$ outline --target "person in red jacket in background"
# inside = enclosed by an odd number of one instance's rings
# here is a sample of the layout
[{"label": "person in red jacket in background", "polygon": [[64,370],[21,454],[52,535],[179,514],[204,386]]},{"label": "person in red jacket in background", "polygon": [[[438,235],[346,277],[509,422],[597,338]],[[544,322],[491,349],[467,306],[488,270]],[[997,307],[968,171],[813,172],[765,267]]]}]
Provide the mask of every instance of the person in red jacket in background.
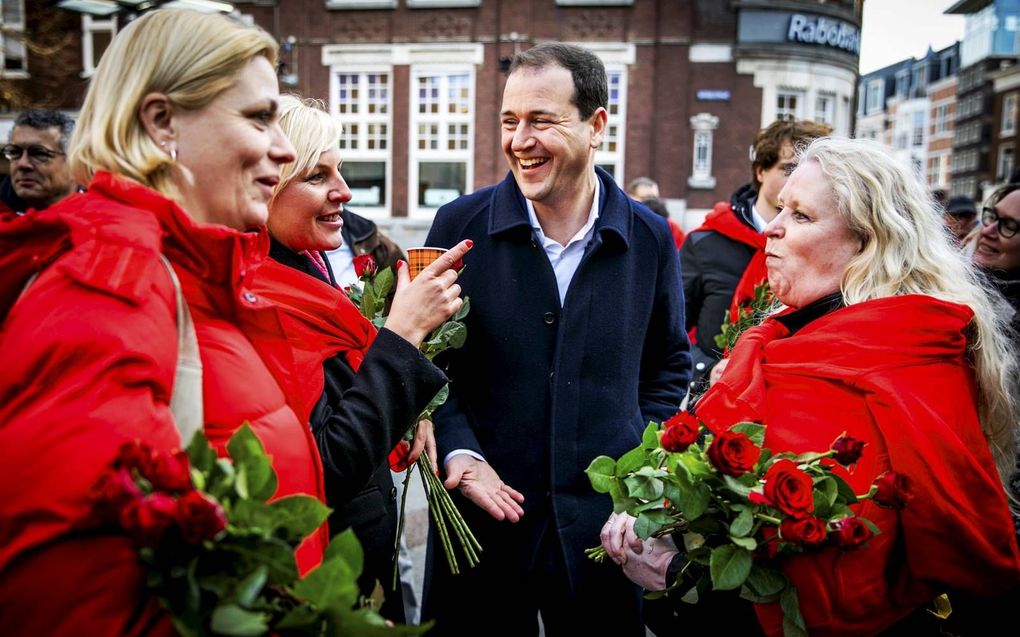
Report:
[{"label": "person in red jacket in background", "polygon": [[[721,377],[697,404],[697,415],[715,434],[742,420],[766,424],[765,446],[776,452],[822,451],[844,432],[867,445],[847,480],[856,493],[865,493],[875,477],[891,470],[911,478],[913,497],[906,509],[881,508],[871,499],[850,507],[872,522],[882,531],[854,552],[829,547],[792,556],[779,563],[796,589],[808,633],[814,637],[865,637],[871,635],[999,634],[1011,620],[1020,588],[1020,558],[1004,486],[1014,467],[1017,359],[1008,331],[1004,299],[982,283],[979,273],[944,232],[923,185],[884,149],[871,141],[821,139],[810,144],[778,197],[778,212],[765,229],[768,282],[784,308],[741,336]],[[628,576],[649,589],[665,589],[685,561],[671,538],[637,540],[630,516],[616,516],[603,529],[603,545]],[[734,597],[728,600],[727,632],[744,635],[783,635],[779,603],[756,605],[754,615]],[[942,627],[924,607],[945,593],[956,611]],[[704,617],[700,605],[677,609],[683,626],[694,629]],[[999,597],[997,605],[978,600]]]},{"label": "person in red jacket in background", "polygon": [[757,133],[752,148],[751,183],[741,186],[732,196],[730,202],[718,202],[709,213],[701,226],[690,232],[680,249],[680,257],[686,307],[686,321],[692,346],[693,370],[692,387],[697,395],[702,392],[713,368],[723,355],[714,340],[721,330],[727,311],[733,316],[739,306],[753,297],[754,289],[765,281],[763,227],[777,215],[777,197],[794,165],[794,155],[798,146],[831,132],[830,126],[809,121],[778,120]]},{"label": "person in red jacket in background", "polygon": [[685,239],[685,234],[682,228],[671,218],[664,202],[661,198],[658,184],[650,178],[641,176],[631,181],[627,188],[626,192],[631,198],[644,204],[650,209],[667,220],[675,245],[679,250]]},{"label": "person in red jacket in background", "polygon": [[[168,268],[176,274],[194,324],[203,369],[201,391],[183,397],[204,413],[196,422],[219,451],[242,422],[249,422],[272,459],[280,483],[274,497],[302,493],[324,499],[323,473],[313,434],[296,413],[304,396],[303,380],[280,372],[293,353],[277,306],[252,292],[252,281],[267,258],[270,240],[265,228],[269,202],[284,164],[294,160],[294,149],[278,125],[277,43],[266,33],[224,16],[181,10],[157,10],[129,24],[110,45],[91,82],[69,151],[73,177],[89,189],[27,216],[5,215],[0,235],[0,457],[7,476],[0,483],[0,626],[11,635],[172,635],[169,618],[145,591],[144,570],[127,535],[90,525],[90,490],[125,442],[140,438],[158,451],[182,446],[180,410],[172,413],[171,398],[180,399],[174,373],[179,359],[175,291]],[[302,574],[320,562],[328,539],[324,526],[305,540],[295,555]]]}]

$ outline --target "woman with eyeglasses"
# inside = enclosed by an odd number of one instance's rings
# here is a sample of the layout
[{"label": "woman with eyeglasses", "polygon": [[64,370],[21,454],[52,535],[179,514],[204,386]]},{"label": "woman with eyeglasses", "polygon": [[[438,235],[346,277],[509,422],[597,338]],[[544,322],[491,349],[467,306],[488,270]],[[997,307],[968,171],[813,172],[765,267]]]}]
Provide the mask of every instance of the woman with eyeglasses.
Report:
[{"label": "woman with eyeglasses", "polygon": [[994,191],[986,202],[981,215],[981,227],[975,238],[973,257],[975,263],[988,273],[990,279],[1011,304],[1016,313],[1013,318],[1013,327],[1020,327],[1020,235],[1020,184],[1007,184]]},{"label": "woman with eyeglasses", "polygon": [[[144,572],[135,547],[122,531],[93,522],[90,491],[126,442],[140,439],[161,452],[179,448],[198,427],[222,453],[228,438],[246,421],[260,438],[278,475],[277,497],[301,493],[324,499],[323,471],[312,432],[297,414],[305,380],[285,372],[293,351],[277,305],[251,291],[268,251],[267,209],[284,164],[294,160],[294,150],[278,123],[277,43],[266,33],[225,16],[182,10],[156,10],[128,24],[108,48],[90,84],[69,152],[72,173],[88,190],[28,216],[4,216],[0,229],[0,458],[5,476],[0,482],[0,627],[8,635],[172,635],[173,627],[157,601],[146,595]],[[328,539],[324,526],[307,538],[295,553],[302,574],[320,562]]]}]

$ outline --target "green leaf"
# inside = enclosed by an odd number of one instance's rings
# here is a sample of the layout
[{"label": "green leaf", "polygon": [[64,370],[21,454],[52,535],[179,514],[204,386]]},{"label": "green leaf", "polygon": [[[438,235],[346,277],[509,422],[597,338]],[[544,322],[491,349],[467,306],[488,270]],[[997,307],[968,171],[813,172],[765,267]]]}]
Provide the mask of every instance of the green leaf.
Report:
[{"label": "green leaf", "polygon": [[269,583],[277,585],[287,585],[297,578],[298,574],[293,547],[281,540],[274,538],[241,538],[236,540],[218,542],[217,546],[219,550],[232,552],[244,559],[245,563],[252,565],[264,564],[268,569]]},{"label": "green leaf", "polygon": [[646,450],[639,446],[627,452],[617,460],[616,473],[616,477],[624,477],[630,473],[635,471],[643,465],[646,457]]},{"label": "green leaf", "polygon": [[692,478],[696,479],[713,475],[713,470],[709,465],[694,454],[690,453],[677,454],[680,459],[683,466]]},{"label": "green leaf", "polygon": [[680,497],[678,504],[685,518],[689,523],[699,519],[708,507],[710,500],[710,491],[708,487],[702,483],[698,483],[686,490],[681,490]]},{"label": "green leaf", "polygon": [[611,485],[615,480],[616,461],[607,456],[598,456],[593,460],[585,471],[591,483],[594,490],[599,493],[610,493]]},{"label": "green leaf", "polygon": [[[639,471],[624,479],[624,482],[631,497],[647,500],[657,500],[661,499],[663,492],[663,483],[662,479]],[[642,471],[650,467],[643,467]]]},{"label": "green leaf", "polygon": [[260,565],[251,574],[246,577],[238,584],[235,595],[237,604],[244,608],[250,608],[255,602],[268,580],[268,568],[264,565]]},{"label": "green leaf", "polygon": [[374,286],[366,285],[363,294],[360,308],[363,315],[371,319],[375,319],[380,310],[378,298],[373,287]]},{"label": "green leaf", "polygon": [[467,336],[467,331],[465,326],[462,323],[456,322],[447,324],[451,326],[446,337],[447,349],[459,349],[465,344]]},{"label": "green leaf", "polygon": [[466,317],[470,310],[470,298],[465,296],[461,307],[450,319],[457,321],[462,321]]},{"label": "green leaf", "polygon": [[748,586],[759,596],[764,597],[769,597],[777,595],[782,592],[789,582],[783,574],[775,569],[758,564],[754,564],[745,583]]},{"label": "green leaf", "polygon": [[658,432],[660,426],[653,422],[649,422],[644,431],[642,437],[642,447],[648,450],[659,448],[659,439]]},{"label": "green leaf", "polygon": [[358,574],[340,555],[334,555],[332,559],[326,560],[302,579],[295,583],[293,587],[296,594],[314,604],[321,609],[342,608],[351,608],[357,601],[359,594],[357,583]]},{"label": "green leaf", "polygon": [[853,504],[857,502],[858,498],[850,485],[842,478],[834,473],[829,476],[836,484],[838,497],[841,502],[845,504]]},{"label": "green leaf", "polygon": [[238,477],[235,487],[239,495],[261,501],[265,501],[274,494],[277,488],[277,478],[261,442],[246,422],[233,435],[227,443],[228,452],[233,461]]},{"label": "green leaf", "polygon": [[216,452],[209,443],[203,431],[200,430],[195,433],[186,450],[191,465],[193,469],[197,469],[205,474],[211,473],[216,462],[217,458]]},{"label": "green leaf", "polygon": [[784,637],[809,637],[806,628],[800,609],[798,598],[795,587],[791,585],[786,588],[782,593],[780,597],[780,605],[783,615],[783,629]]},{"label": "green leaf", "polygon": [[377,273],[373,286],[377,298],[383,299],[388,295],[394,284],[394,276],[392,268],[388,267]]},{"label": "green leaf", "polygon": [[641,512],[638,516],[634,526],[634,532],[643,540],[650,537],[664,526],[673,522],[672,518],[662,509]]},{"label": "green leaf", "polygon": [[675,478],[673,479],[665,480],[663,484],[663,496],[670,501],[672,507],[678,507],[681,496],[680,486],[678,486],[678,482]]},{"label": "green leaf", "polygon": [[693,586],[681,597],[681,601],[688,604],[697,604],[699,600],[698,590],[697,586]]},{"label": "green leaf", "polygon": [[731,536],[738,537],[746,537],[753,527],[754,521],[754,515],[751,509],[743,509],[733,522],[731,523],[729,532]]},{"label": "green leaf", "polygon": [[335,559],[342,559],[358,577],[362,573],[364,560],[364,552],[361,544],[354,533],[352,529],[348,529],[343,532],[333,537],[325,552],[324,561]]},{"label": "green leaf", "polygon": [[291,495],[276,500],[268,505],[271,514],[275,530],[282,531],[284,539],[296,542],[306,537],[318,528],[329,516],[331,509],[317,499],[309,496],[301,495]]},{"label": "green leaf", "polygon": [[742,498],[747,498],[751,489],[748,485],[737,479],[729,475],[723,475],[722,477],[726,487]]},{"label": "green leaf", "polygon": [[281,619],[274,624],[274,629],[279,630],[290,630],[300,634],[322,634],[322,631],[317,629],[320,624],[324,623],[325,619],[319,611],[306,604],[302,604],[293,608]]},{"label": "green leaf", "polygon": [[827,516],[823,516],[819,515],[818,517],[823,517],[829,521],[845,518],[854,515],[848,506],[838,503],[832,507]]},{"label": "green leaf", "polygon": [[710,574],[714,590],[733,590],[739,588],[747,578],[750,572],[752,564],[752,557],[750,551],[732,544],[725,545],[712,549],[710,561]]},{"label": "green leaf", "polygon": [[246,610],[235,604],[224,604],[216,607],[212,613],[210,627],[214,633],[234,637],[253,637],[265,634],[268,630],[268,616],[264,614]]},{"label": "green leaf", "polygon": [[766,427],[760,424],[751,422],[741,422],[732,426],[731,430],[735,432],[744,433],[756,446],[761,447],[764,443],[764,439]]},{"label": "green leaf", "polygon": [[758,546],[758,542],[752,537],[739,537],[729,536],[730,541],[734,543],[734,544],[750,551],[756,550]]},{"label": "green leaf", "polygon": [[232,525],[246,527],[252,532],[267,538],[274,528],[274,519],[269,506],[265,503],[247,499],[242,499],[237,501],[230,511],[228,516]]},{"label": "green leaf", "polygon": [[827,476],[814,480],[814,487],[816,490],[820,490],[824,493],[827,505],[830,507],[835,503],[838,493],[838,486],[834,479]]}]

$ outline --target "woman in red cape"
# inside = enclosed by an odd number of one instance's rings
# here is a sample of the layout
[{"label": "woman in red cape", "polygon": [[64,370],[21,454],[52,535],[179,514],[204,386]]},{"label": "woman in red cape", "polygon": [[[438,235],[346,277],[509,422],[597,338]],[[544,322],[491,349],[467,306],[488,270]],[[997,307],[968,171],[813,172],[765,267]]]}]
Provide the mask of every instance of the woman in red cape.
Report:
[{"label": "woman in red cape", "polygon": [[[0,483],[0,626],[10,635],[172,635],[169,618],[146,592],[144,570],[128,536],[92,522],[90,490],[125,442],[140,439],[162,452],[181,446],[182,404],[202,416],[191,418],[221,452],[233,432],[247,420],[270,455],[280,483],[275,497],[301,493],[325,499],[322,468],[312,433],[298,414],[302,380],[265,363],[292,356],[278,306],[252,292],[252,282],[267,256],[270,241],[264,227],[273,190],[294,152],[277,121],[276,44],[268,34],[225,16],[160,9],[131,22],[111,44],[91,81],[71,145],[70,164],[76,180],[89,188],[43,211],[4,217],[0,232],[0,460],[6,475]],[[179,360],[177,311],[183,309],[192,319],[203,373],[196,391],[184,391],[174,375]],[[303,541],[295,557],[302,573],[320,563],[328,537],[324,526]],[[173,271],[187,308],[177,300]]]},{"label": "woman in red cape", "polygon": [[[797,591],[808,631],[811,636],[934,635],[943,628],[965,635],[979,635],[997,620],[986,612],[971,612],[980,599],[1006,595],[1020,585],[1020,559],[1003,484],[1013,470],[1016,358],[1008,339],[1001,297],[984,286],[967,259],[951,246],[921,184],[881,148],[865,141],[825,139],[810,144],[780,195],[781,213],[765,228],[768,275],[771,288],[785,308],[741,336],[720,379],[698,403],[698,416],[716,433],[747,419],[767,425],[765,445],[775,451],[807,452],[825,449],[843,432],[866,442],[863,458],[849,474],[856,493],[866,492],[873,478],[889,469],[911,477],[915,496],[904,511],[880,508],[871,499],[855,506],[857,514],[873,521],[882,532],[853,553],[832,548],[787,558],[781,565]],[[777,604],[763,604],[742,634],[783,635],[782,616]],[[637,553],[625,541],[614,558],[627,560],[626,573],[650,567],[648,555],[659,555],[658,574],[664,586],[668,569],[658,549]],[[944,628],[924,608],[944,592],[959,611]],[[678,604],[679,623],[691,627],[704,609]]]},{"label": "woman in red cape", "polygon": [[[296,161],[285,165],[270,206],[268,225],[271,237],[270,260],[260,271],[254,290],[284,308],[284,327],[295,355],[287,367],[305,383],[299,416],[308,420],[322,457],[326,480],[327,503],[334,511],[328,523],[332,534],[352,527],[365,552],[364,568],[359,581],[363,595],[371,595],[378,579],[385,596],[380,613],[391,621],[406,623],[400,587],[393,587],[394,539],[398,531],[394,484],[385,458],[448,379],[419,349],[422,340],[462,305],[456,270],[451,267],[467,250],[466,242],[451,250],[409,282],[405,262],[397,263],[396,288],[386,325],[377,331],[339,288],[323,252],[341,246],[342,210],[352,194],[341,174],[340,124],[315,101],[283,96],[280,107],[280,124],[296,148]],[[427,442],[432,462],[437,467],[431,423],[423,420],[407,461],[413,463]]]}]

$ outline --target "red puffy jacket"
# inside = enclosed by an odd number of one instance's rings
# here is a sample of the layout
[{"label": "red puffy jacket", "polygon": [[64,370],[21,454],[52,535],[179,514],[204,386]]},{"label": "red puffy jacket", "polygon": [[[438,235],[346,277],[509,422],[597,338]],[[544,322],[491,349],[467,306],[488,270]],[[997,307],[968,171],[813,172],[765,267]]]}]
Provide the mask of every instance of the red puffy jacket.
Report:
[{"label": "red puffy jacket", "polygon": [[[843,432],[866,442],[864,454],[848,478],[856,493],[865,493],[874,477],[890,469],[911,476],[916,496],[904,511],[881,509],[870,500],[851,508],[875,523],[882,532],[861,549],[845,552],[832,549],[790,557],[783,566],[796,588],[809,634],[813,637],[845,637],[877,634],[942,593],[956,591],[990,597],[1004,593],[1020,583],[1020,558],[1002,484],[977,417],[975,377],[966,353],[968,326],[973,316],[970,308],[920,295],[905,295],[855,304],[818,318],[793,335],[774,317],[741,336],[722,377],[699,402],[698,414],[714,431],[745,419],[767,424],[765,445],[776,451],[823,451]],[[758,605],[758,617],[769,636],[782,635],[779,604]]]},{"label": "red puffy jacket", "polygon": [[[168,405],[177,357],[174,292],[159,255],[162,251],[177,271],[195,324],[203,366],[205,433],[221,451],[231,434],[247,420],[270,454],[280,482],[276,497],[302,492],[324,499],[321,463],[309,428],[298,419],[292,406],[300,403],[302,380],[287,372],[292,353],[283,332],[278,307],[250,292],[251,279],[268,252],[268,234],[238,232],[222,226],[198,224],[171,200],[132,181],[99,172],[86,193],[75,195],[45,210],[20,217],[4,215],[0,225],[0,330],[0,461],[6,476],[0,483],[0,624],[8,635],[122,635],[172,633],[166,618],[144,593],[141,568],[126,537],[84,529],[90,506],[88,491],[124,441],[141,437],[159,450],[180,446]],[[328,537],[323,527],[297,549],[299,568],[304,573],[320,561]],[[29,274],[41,270],[41,274],[15,305]]]}]

